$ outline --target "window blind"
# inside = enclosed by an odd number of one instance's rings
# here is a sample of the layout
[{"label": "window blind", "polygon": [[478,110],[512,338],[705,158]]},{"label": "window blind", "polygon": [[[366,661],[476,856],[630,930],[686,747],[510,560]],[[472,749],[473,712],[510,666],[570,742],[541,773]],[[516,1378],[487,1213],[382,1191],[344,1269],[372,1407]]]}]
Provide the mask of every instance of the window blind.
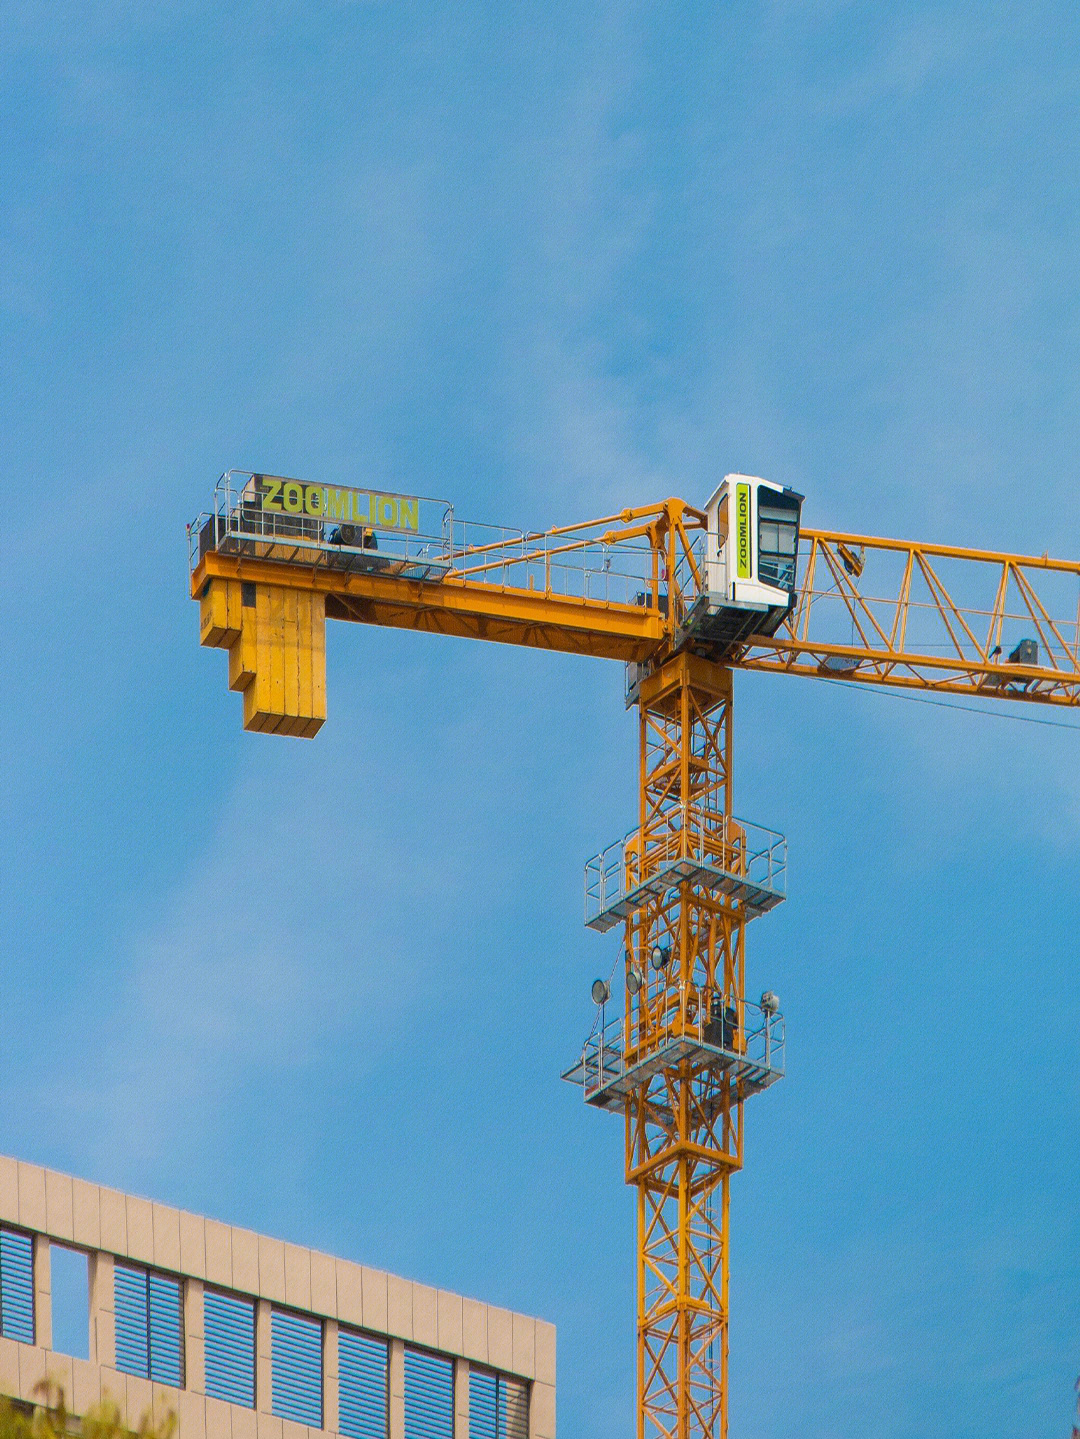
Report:
[{"label": "window blind", "polygon": [[388,1349],[386,1341],[353,1331],[340,1329],[338,1339],[339,1393],[339,1431],[350,1439],[388,1439]]},{"label": "window blind", "polygon": [[0,1227],[0,1333],[2,1337],[30,1344],[34,1342],[33,1240],[31,1235]]},{"label": "window blind", "polygon": [[255,1319],[253,1301],[217,1291],[205,1290],[204,1295],[205,1386],[207,1395],[251,1408],[255,1405]]},{"label": "window blind", "polygon": [[405,1439],[453,1439],[453,1370],[452,1361],[427,1352],[406,1347],[404,1355],[404,1425]]},{"label": "window blind", "polygon": [[274,1309],[271,1313],[272,1411],[275,1416],[296,1421],[313,1428],[322,1428],[323,1375],[322,1358],[322,1325],[320,1320],[291,1312]]},{"label": "window blind", "polygon": [[115,1293],[116,1364],[119,1370],[176,1387],[183,1387],[183,1329],[181,1284],[179,1280],[134,1266],[116,1263],[114,1267]]},{"label": "window blind", "polygon": [[469,1439],[528,1439],[528,1392],[525,1383],[495,1373],[471,1368],[469,1378]]}]

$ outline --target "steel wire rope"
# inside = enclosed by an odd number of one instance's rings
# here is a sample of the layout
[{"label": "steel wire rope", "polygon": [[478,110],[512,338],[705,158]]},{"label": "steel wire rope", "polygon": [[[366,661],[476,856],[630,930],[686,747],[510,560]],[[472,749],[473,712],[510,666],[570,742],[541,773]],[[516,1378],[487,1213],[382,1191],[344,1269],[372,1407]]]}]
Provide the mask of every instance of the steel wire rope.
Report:
[{"label": "steel wire rope", "polygon": [[1080,725],[1064,723],[1053,720],[960,704],[954,704],[947,701],[891,690],[841,680],[825,679],[825,683],[850,690],[855,687],[860,693],[872,693],[885,697],[944,708],[948,710],[961,711],[998,719],[1080,732]]}]

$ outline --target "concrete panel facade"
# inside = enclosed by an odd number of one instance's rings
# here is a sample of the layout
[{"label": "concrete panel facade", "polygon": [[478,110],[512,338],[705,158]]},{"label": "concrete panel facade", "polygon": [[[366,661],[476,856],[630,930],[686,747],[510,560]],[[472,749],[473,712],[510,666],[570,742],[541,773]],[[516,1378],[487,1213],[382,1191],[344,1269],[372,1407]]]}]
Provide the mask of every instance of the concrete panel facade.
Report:
[{"label": "concrete panel facade", "polygon": [[[31,1233],[34,1241],[35,1344],[0,1336],[0,1394],[27,1403],[37,1399],[36,1387],[47,1377],[62,1383],[72,1412],[80,1416],[105,1396],[115,1401],[133,1430],[145,1414],[176,1413],[179,1439],[309,1439],[338,1433],[338,1335],[342,1325],[388,1340],[388,1439],[404,1439],[404,1355],[409,1344],[436,1352],[455,1361],[454,1439],[468,1439],[469,1373],[475,1367],[498,1371],[519,1385],[528,1409],[528,1439],[555,1439],[555,1331],[553,1325],[374,1269],[0,1156],[0,1224]],[[162,1272],[181,1281],[185,1387],[177,1390],[116,1368],[114,1261],[118,1259]],[[322,1323],[323,1429],[312,1429],[272,1414],[271,1309],[275,1305],[299,1311]],[[203,1298],[206,1285],[252,1299],[256,1305],[255,1408],[226,1403],[205,1393]],[[89,1260],[89,1362],[52,1350],[50,1240],[85,1251]]]}]

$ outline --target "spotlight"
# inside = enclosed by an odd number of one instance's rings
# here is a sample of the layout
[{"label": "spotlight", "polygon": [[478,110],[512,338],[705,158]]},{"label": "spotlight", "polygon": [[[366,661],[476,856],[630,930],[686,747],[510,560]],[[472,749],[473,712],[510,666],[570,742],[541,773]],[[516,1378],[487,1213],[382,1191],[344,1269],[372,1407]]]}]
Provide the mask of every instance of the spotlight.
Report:
[{"label": "spotlight", "polygon": [[603,1005],[610,997],[610,988],[608,984],[605,980],[598,978],[593,983],[591,989],[591,995],[594,1002],[597,1006]]},{"label": "spotlight", "polygon": [[760,1006],[763,1012],[768,1015],[774,1016],[779,1012],[780,1006],[780,1002],[777,995],[771,991],[765,991],[760,998]]},{"label": "spotlight", "polygon": [[641,989],[643,985],[642,978],[635,968],[630,968],[627,973],[626,980],[626,985],[628,992],[632,995],[636,995]]},{"label": "spotlight", "polygon": [[651,966],[655,971],[659,972],[665,969],[671,958],[671,949],[656,945],[651,949],[650,960]]},{"label": "spotlight", "polygon": [[1036,667],[1039,663],[1039,648],[1037,640],[1026,638],[1021,640],[1009,654],[1008,663]]}]

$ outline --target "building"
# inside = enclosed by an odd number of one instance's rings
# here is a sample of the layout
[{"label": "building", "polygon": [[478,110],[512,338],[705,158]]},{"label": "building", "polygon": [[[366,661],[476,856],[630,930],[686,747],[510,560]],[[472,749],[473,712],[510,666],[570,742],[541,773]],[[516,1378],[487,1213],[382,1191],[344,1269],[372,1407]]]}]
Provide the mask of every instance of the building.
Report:
[{"label": "building", "polygon": [[555,1330],[548,1323],[16,1160],[0,1157],[0,1394],[28,1402],[46,1375],[62,1383],[71,1411],[80,1416],[104,1397],[114,1400],[132,1428],[148,1410],[157,1418],[174,1410],[180,1439],[425,1439],[555,1439]]}]

